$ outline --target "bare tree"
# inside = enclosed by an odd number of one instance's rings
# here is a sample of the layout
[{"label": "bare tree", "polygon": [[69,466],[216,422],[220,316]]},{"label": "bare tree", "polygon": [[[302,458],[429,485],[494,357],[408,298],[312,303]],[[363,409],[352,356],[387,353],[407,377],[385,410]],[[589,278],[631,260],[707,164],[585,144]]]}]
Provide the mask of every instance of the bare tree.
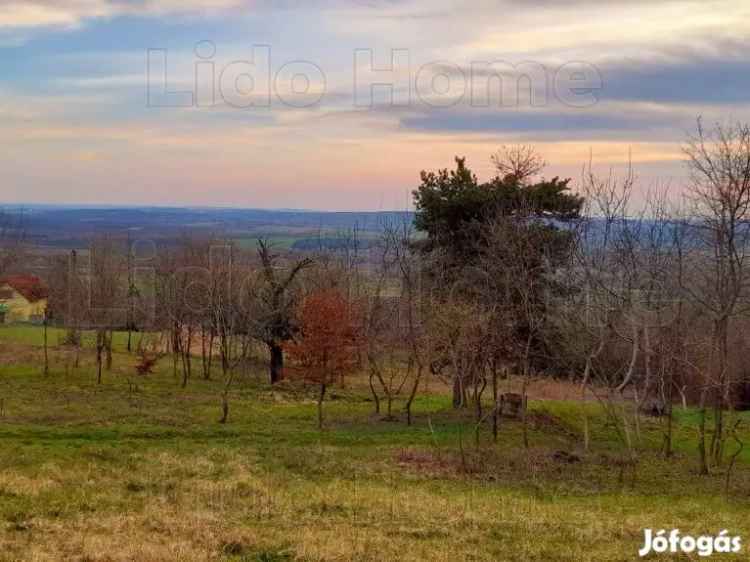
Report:
[{"label": "bare tree", "polygon": [[237,273],[234,248],[227,246],[223,260],[211,259],[211,292],[209,300],[211,329],[215,330],[218,341],[219,353],[223,379],[221,398],[222,415],[219,421],[222,425],[228,422],[230,410],[230,395],[241,365],[246,363],[252,341],[246,327],[251,323],[241,300],[239,291],[244,291],[245,296],[253,297],[254,285],[246,283],[254,279],[248,275],[243,284],[237,285],[234,279]]},{"label": "bare tree", "polygon": [[135,280],[134,261],[134,248],[133,243],[130,237],[130,233],[128,233],[126,250],[127,254],[126,266],[127,272],[127,318],[126,322],[127,334],[127,351],[132,353],[132,332],[137,329],[136,318],[136,303],[139,296],[139,290]]},{"label": "bare tree", "polygon": [[386,419],[393,419],[393,405],[398,398],[405,396],[404,407],[408,424],[412,424],[412,407],[430,359],[430,340],[423,327],[421,309],[423,304],[419,281],[419,254],[413,247],[411,225],[407,222],[392,221],[382,224],[383,231],[379,243],[373,252],[378,265],[374,276],[365,319],[365,348],[369,373],[370,388],[374,398],[376,413],[380,413],[381,390],[386,403]]},{"label": "bare tree", "polygon": [[692,204],[690,225],[696,238],[692,260],[692,285],[687,287],[693,300],[709,314],[712,320],[712,356],[706,372],[706,381],[701,399],[701,409],[705,420],[705,405],[709,392],[713,392],[713,402],[715,426],[710,449],[713,462],[721,465],[725,437],[724,410],[731,406],[733,390],[737,382],[733,375],[730,360],[730,339],[731,327],[738,314],[747,310],[746,293],[747,274],[746,269],[750,238],[748,223],[750,216],[750,126],[742,123],[727,126],[718,124],[708,131],[699,118],[696,133],[689,137],[684,149],[691,176],[689,197]]},{"label": "bare tree", "polygon": [[525,184],[530,180],[539,175],[546,166],[544,159],[539,155],[534,147],[530,145],[513,145],[511,146],[502,146],[491,158],[499,176],[502,178],[510,176],[520,183]]},{"label": "bare tree", "polygon": [[[572,362],[581,374],[581,397],[585,401],[589,393],[597,398],[611,418],[630,453],[630,463],[634,465],[636,458],[635,446],[640,434],[639,412],[647,402],[659,413],[672,412],[666,401],[671,400],[674,362],[670,362],[667,337],[674,323],[673,309],[680,292],[680,283],[672,280],[678,269],[679,245],[675,244],[675,225],[667,209],[666,191],[658,189],[648,194],[644,208],[636,213],[629,208],[635,179],[630,166],[624,178],[617,178],[612,171],[606,176],[595,175],[590,164],[584,171],[582,184],[588,208],[576,231],[578,238],[574,258],[566,275],[571,306],[558,309],[566,324],[561,332],[570,340],[567,344],[578,351]],[[590,438],[588,414],[583,406],[584,449],[589,450]],[[671,439],[671,425],[667,424],[665,439]],[[632,412],[626,405],[631,399],[633,404]]]},{"label": "bare tree", "polygon": [[121,309],[118,307],[124,286],[121,279],[122,261],[115,240],[105,236],[94,240],[90,246],[89,295],[88,319],[91,326],[95,331],[96,340],[97,382],[102,384],[102,368],[106,361],[107,370],[111,370],[112,360],[112,349],[113,331],[117,326],[121,325],[123,320],[120,316]]},{"label": "bare tree", "polygon": [[263,283],[258,286],[254,301],[255,307],[252,330],[256,337],[267,346],[270,354],[269,371],[271,385],[279,382],[283,375],[284,357],[283,344],[292,339],[294,328],[293,324],[294,312],[300,296],[294,285],[296,279],[301,272],[313,264],[313,260],[306,258],[298,260],[284,272],[279,266],[279,256],[274,253],[266,240],[258,240],[258,254],[261,262]]},{"label": "bare tree", "polygon": [[177,378],[180,366],[182,371],[182,388],[186,387],[190,376],[190,369],[189,356],[185,358],[185,354],[190,352],[186,350],[185,337],[186,327],[189,322],[189,313],[188,288],[191,282],[193,272],[188,264],[189,249],[187,241],[183,239],[177,249],[161,248],[157,278],[157,297],[159,305],[160,325],[168,342],[167,347],[171,353],[173,377]]}]

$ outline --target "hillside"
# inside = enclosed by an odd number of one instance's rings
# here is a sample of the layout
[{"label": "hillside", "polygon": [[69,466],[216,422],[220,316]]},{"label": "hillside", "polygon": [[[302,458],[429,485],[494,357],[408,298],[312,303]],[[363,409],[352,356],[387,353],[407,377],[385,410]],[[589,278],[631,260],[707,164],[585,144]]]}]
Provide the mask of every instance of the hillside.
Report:
[{"label": "hillside", "polygon": [[[726,470],[699,479],[694,449],[696,417],[691,410],[676,412],[675,458],[666,462],[659,453],[661,421],[644,417],[637,464],[632,465],[598,402],[586,404],[593,426],[591,453],[581,451],[580,404],[550,398],[541,386],[530,388],[529,449],[523,449],[520,420],[503,418],[497,445],[485,429],[476,445],[471,414],[452,411],[447,390],[432,381],[416,400],[414,425],[408,428],[396,403],[397,420],[387,421],[375,414],[364,377],[356,376],[332,393],[326,405],[326,429],[316,430],[315,389],[296,381],[268,387],[262,365],[243,374],[231,394],[232,412],[228,425],[219,425],[221,382],[195,376],[184,390],[173,376],[169,359],[163,359],[155,374],[140,378],[134,374],[135,357],[124,352],[122,338],[116,338],[113,368],[97,386],[90,336],[79,369],[72,368],[69,353],[57,345],[60,333],[51,331],[53,370],[46,378],[40,372],[42,334],[37,327],[2,327],[0,339],[0,559],[126,561],[218,560],[271,561],[294,560],[464,560],[607,561],[636,559],[645,528],[676,528],[695,535],[728,532],[749,537],[748,504],[750,449],[741,451],[726,495]],[[750,441],[747,422],[740,438]]]}]

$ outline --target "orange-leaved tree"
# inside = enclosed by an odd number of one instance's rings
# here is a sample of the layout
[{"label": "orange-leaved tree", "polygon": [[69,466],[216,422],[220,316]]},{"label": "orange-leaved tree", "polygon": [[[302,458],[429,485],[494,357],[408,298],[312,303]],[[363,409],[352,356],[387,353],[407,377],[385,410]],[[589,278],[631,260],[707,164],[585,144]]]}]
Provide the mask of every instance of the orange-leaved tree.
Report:
[{"label": "orange-leaved tree", "polygon": [[291,357],[303,369],[305,378],[318,384],[320,389],[318,400],[318,423],[321,430],[323,425],[323,404],[328,386],[343,378],[356,367],[358,359],[358,347],[362,343],[361,324],[357,310],[340,292],[332,289],[313,292],[305,298],[298,309],[299,332],[294,341],[288,343],[286,347]]}]

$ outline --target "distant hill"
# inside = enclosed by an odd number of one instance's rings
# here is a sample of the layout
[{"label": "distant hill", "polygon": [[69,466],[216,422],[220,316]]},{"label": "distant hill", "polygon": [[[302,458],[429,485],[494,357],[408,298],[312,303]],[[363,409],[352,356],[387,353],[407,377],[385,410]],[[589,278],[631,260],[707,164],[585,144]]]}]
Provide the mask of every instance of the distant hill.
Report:
[{"label": "distant hill", "polygon": [[94,236],[105,233],[117,236],[130,236],[140,239],[170,240],[189,233],[220,236],[245,241],[263,237],[284,239],[284,246],[291,247],[299,239],[335,238],[336,234],[357,229],[365,238],[381,231],[384,225],[413,220],[413,212],[326,212],[314,211],[206,208],[130,207],[96,207],[16,206],[8,211],[22,213],[24,227],[30,240],[40,245],[62,248],[78,248],[84,246]]}]

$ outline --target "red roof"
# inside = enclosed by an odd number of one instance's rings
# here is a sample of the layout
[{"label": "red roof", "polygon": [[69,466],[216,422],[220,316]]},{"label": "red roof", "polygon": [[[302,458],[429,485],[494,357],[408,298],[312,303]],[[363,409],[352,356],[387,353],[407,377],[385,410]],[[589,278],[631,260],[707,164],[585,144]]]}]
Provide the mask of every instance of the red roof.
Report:
[{"label": "red roof", "polygon": [[48,297],[48,291],[42,282],[38,277],[30,275],[14,275],[3,278],[0,278],[0,286],[4,285],[8,285],[23,296],[28,302],[33,303]]}]

